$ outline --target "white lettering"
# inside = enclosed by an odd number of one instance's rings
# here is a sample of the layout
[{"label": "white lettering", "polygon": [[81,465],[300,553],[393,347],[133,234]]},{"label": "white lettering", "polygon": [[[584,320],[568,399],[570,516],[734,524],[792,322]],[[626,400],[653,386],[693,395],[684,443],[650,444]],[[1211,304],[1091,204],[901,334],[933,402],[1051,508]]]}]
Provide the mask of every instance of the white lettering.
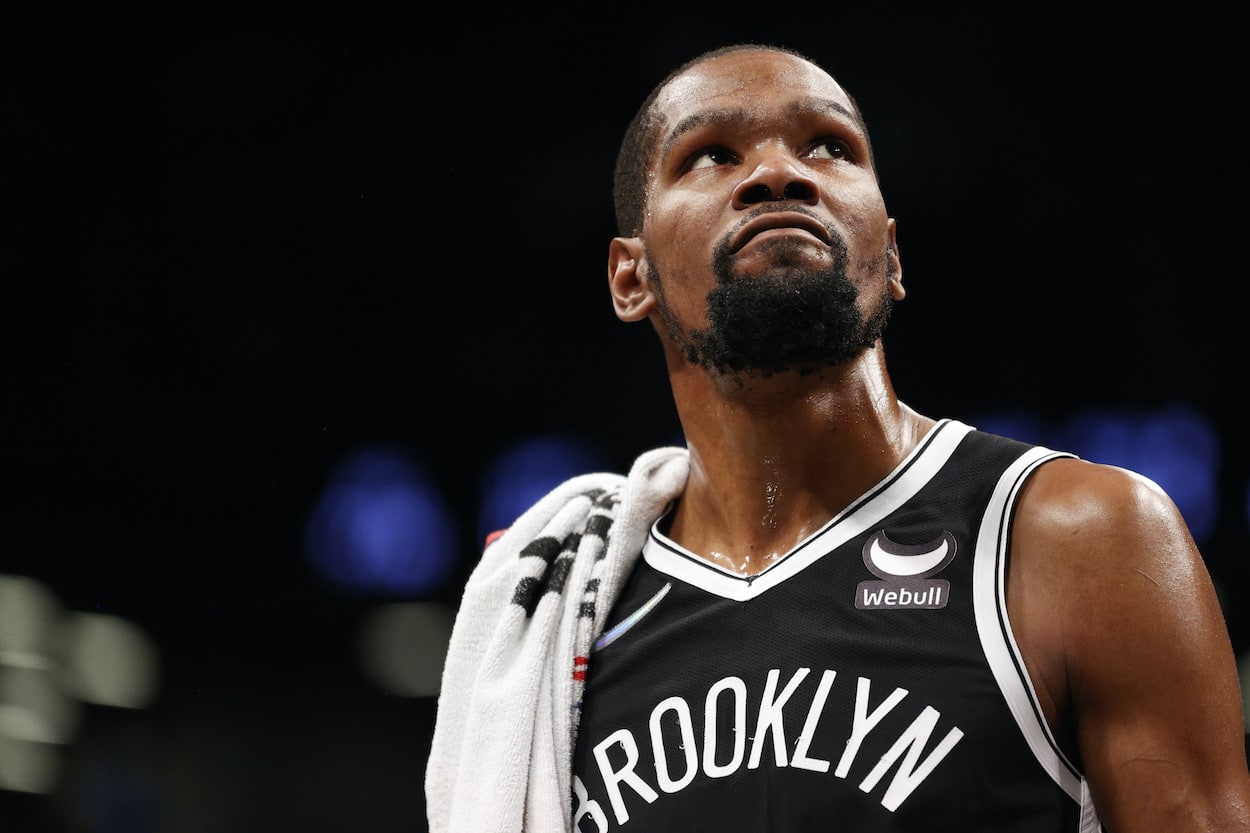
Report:
[{"label": "white lettering", "polygon": [[[630,822],[630,805],[638,809],[637,797],[651,805],[663,794],[675,794],[691,785],[701,770],[707,778],[723,778],[739,772],[744,762],[751,769],[760,768],[765,744],[772,740],[773,765],[829,774],[832,761],[812,755],[816,734],[826,719],[836,720],[839,731],[847,721],[847,714],[825,715],[837,671],[824,669],[813,692],[789,762],[783,712],[810,674],[811,668],[798,668],[782,687],[780,669],[769,670],[759,703],[749,757],[747,753],[748,687],[741,677],[726,676],[709,687],[704,700],[703,724],[696,727],[689,701],[676,695],[665,699],[652,708],[649,718],[650,763],[654,765],[656,782],[653,787],[638,772],[643,753],[630,729],[619,729],[591,748],[607,798],[591,799],[580,776],[573,776],[573,833],[609,833],[613,828],[605,809],[610,806],[617,826]],[[879,759],[864,763],[872,768],[857,786],[864,794],[875,790],[893,773],[880,800],[881,806],[892,813],[917,790],[963,738],[963,730],[953,726],[936,745],[932,744],[942,714],[931,706],[926,706]],[[910,693],[899,686],[874,707],[871,678],[860,676],[857,680],[849,731],[832,775],[847,780],[865,741]],[[903,604],[937,604],[945,593],[940,587],[916,592],[905,588],[899,592]],[[864,594],[865,601],[889,597],[888,593]],[[733,747],[727,753],[717,745],[731,738]],[[884,736],[871,747],[882,748],[890,738]]]},{"label": "white lettering", "polygon": [[898,604],[901,606],[910,605],[917,607],[939,607],[941,599],[941,589],[937,586],[931,586],[923,591],[913,591],[902,587],[899,592]]},{"label": "white lettering", "polygon": [[875,607],[881,605],[884,592],[883,588],[875,592],[871,592],[865,588],[864,593],[864,602],[865,606]]},{"label": "white lettering", "polygon": [[780,696],[775,695],[780,672],[773,668],[769,673],[758,716],[755,734],[747,768],[758,768],[760,761],[765,736],[771,732],[774,736],[773,740],[775,764],[779,767],[786,766],[786,745],[782,723],[782,709],[797,687],[810,671],[810,668],[800,668],[787,684]]},{"label": "white lettering", "polygon": [[822,676],[797,743],[791,762],[791,766],[818,772],[829,772],[830,761],[819,759],[814,759],[806,756],[813,735],[821,717],[826,699],[836,674],[834,670],[825,670]]},{"label": "white lettering", "polygon": [[[632,733],[623,728],[611,734],[592,749],[601,773],[618,824],[623,825],[630,819],[620,788],[620,784],[627,784],[648,803],[654,802],[658,797],[658,793],[643,781],[634,771],[639,758],[638,748]],[[607,755],[608,748],[619,743],[627,756],[623,766],[619,771],[614,771]]]},{"label": "white lettering", "polygon": [[[703,769],[708,776],[714,778],[724,777],[738,770],[741,765],[745,751],[746,733],[746,686],[741,678],[731,676],[720,680],[709,689],[705,703]],[[720,693],[728,691],[733,696],[733,734],[734,744],[733,753],[729,761],[722,765],[716,763],[716,748],[718,732],[718,705]]]},{"label": "white lettering", "polygon": [[926,706],[924,710],[900,737],[859,786],[862,791],[868,792],[875,786],[884,774],[899,758],[903,751],[908,751],[880,803],[890,811],[895,811],[898,807],[962,738],[963,732],[957,728],[952,728],[945,737],[923,762],[919,761],[921,751],[931,736],[939,714],[934,708]]},{"label": "white lettering", "polygon": [[584,830],[581,826],[582,818],[589,818],[596,824],[593,833],[609,833],[609,823],[601,807],[597,801],[589,800],[585,786],[579,777],[574,776],[573,785],[575,799],[573,823],[574,829],[578,833],[592,833],[592,831]]},{"label": "white lettering", "polygon": [[[688,785],[694,778],[698,771],[698,752],[689,705],[682,698],[674,696],[666,699],[656,706],[650,717],[650,732],[654,755],[657,780],[659,786],[665,793],[674,793]],[[685,752],[685,773],[674,780],[669,774],[666,748],[663,737],[662,716],[670,710],[676,716],[681,738],[679,748]]]},{"label": "white lettering", "polygon": [[908,694],[906,690],[898,688],[870,714],[866,710],[872,681],[860,676],[858,680],[852,733],[846,742],[846,746],[834,774],[840,778],[845,778],[862,743],[866,736],[894,706]]},{"label": "white lettering", "polygon": [[935,609],[945,607],[945,597],[949,584],[943,580],[934,580],[890,588],[889,584],[882,582],[861,582],[857,590],[860,595],[856,602],[857,607],[863,609],[900,608]]}]

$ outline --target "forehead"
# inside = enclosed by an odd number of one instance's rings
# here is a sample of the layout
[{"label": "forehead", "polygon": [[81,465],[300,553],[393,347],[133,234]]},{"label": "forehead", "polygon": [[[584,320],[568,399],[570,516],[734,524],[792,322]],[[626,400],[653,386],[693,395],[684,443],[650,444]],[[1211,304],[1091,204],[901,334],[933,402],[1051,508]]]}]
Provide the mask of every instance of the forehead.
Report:
[{"label": "forehead", "polygon": [[825,99],[852,113],[854,108],[849,96],[829,74],[808,62],[789,54],[760,50],[746,50],[726,54],[697,64],[670,81],[657,98],[655,109],[669,129],[703,112],[725,109],[741,110],[745,115],[761,117],[767,113],[790,110],[797,102]]}]

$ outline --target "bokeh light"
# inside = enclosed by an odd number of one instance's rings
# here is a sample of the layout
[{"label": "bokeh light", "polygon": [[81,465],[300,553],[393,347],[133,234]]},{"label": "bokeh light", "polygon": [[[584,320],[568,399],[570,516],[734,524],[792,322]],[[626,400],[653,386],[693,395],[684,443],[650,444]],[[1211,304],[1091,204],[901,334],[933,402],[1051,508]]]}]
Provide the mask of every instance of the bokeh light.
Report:
[{"label": "bokeh light", "polygon": [[482,483],[480,512],[477,529],[478,541],[484,541],[489,534],[507,527],[526,509],[552,488],[572,476],[604,470],[609,466],[606,456],[595,444],[581,436],[568,434],[543,434],[524,438],[504,450],[485,471]]},{"label": "bokeh light", "polygon": [[60,779],[65,755],[81,731],[84,704],[139,709],[149,706],[160,690],[161,659],[153,641],[139,625],[118,616],[67,610],[54,590],[30,576],[0,575],[0,790],[45,794],[54,790]]},{"label": "bokeh light", "polygon": [[1218,520],[1221,444],[1217,430],[1205,415],[1188,403],[1175,402],[1153,409],[1119,408],[1080,410],[1059,424],[1050,425],[1032,413],[1018,411],[983,415],[972,422],[979,428],[1077,454],[1084,459],[1129,469],[1150,478],[1168,493],[1182,513],[1196,541],[1201,543],[1211,535]]},{"label": "bokeh light", "polygon": [[158,690],[160,673],[159,660],[155,646],[140,628],[120,617],[93,613],[70,613],[60,625],[63,660],[61,686],[83,702],[122,708],[144,708],[150,705]]},{"label": "bokeh light", "polygon": [[405,595],[417,594],[437,588],[459,558],[457,525],[453,514],[427,470],[404,452],[387,448],[371,448],[351,454],[332,473],[305,529],[304,542],[307,558],[319,574],[340,588],[356,591]]},{"label": "bokeh light", "polygon": [[380,689],[394,695],[410,697],[434,697],[439,693],[443,666],[455,612],[446,605],[435,603],[393,603],[376,606],[362,623],[358,636],[358,659],[367,678]]}]

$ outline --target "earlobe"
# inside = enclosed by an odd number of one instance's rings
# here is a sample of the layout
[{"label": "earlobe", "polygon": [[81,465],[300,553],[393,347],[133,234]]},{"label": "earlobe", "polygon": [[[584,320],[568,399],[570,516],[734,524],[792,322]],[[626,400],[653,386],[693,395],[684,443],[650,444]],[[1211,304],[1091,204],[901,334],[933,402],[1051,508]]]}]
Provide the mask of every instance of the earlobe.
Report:
[{"label": "earlobe", "polygon": [[895,218],[889,218],[888,225],[889,244],[887,250],[887,255],[890,261],[888,272],[888,281],[891,295],[895,301],[902,301],[907,294],[902,282],[903,273],[897,240],[897,224]]},{"label": "earlobe", "polygon": [[610,290],[616,315],[623,321],[630,322],[644,319],[654,305],[654,295],[641,267],[645,252],[641,240],[635,237],[629,238],[618,237],[612,239],[609,250],[608,273]]}]

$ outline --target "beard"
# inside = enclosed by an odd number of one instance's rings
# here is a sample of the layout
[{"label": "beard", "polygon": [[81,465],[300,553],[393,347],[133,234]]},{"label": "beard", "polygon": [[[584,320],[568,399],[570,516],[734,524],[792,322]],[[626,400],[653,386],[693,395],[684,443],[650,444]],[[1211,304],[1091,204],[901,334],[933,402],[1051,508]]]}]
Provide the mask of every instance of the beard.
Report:
[{"label": "beard", "polygon": [[835,234],[833,240],[834,263],[822,269],[801,266],[797,255],[802,244],[777,240],[774,263],[768,276],[742,278],[733,274],[728,243],[718,244],[712,263],[717,285],[707,297],[708,328],[685,331],[679,325],[664,300],[662,277],[654,273],[660,310],[671,336],[680,346],[688,361],[715,374],[765,377],[784,372],[807,374],[851,360],[874,345],[888,324],[894,302],[887,281],[892,263],[884,253],[869,266],[881,290],[868,318],[861,313],[857,303],[859,291],[848,275],[849,255],[845,242]]}]

